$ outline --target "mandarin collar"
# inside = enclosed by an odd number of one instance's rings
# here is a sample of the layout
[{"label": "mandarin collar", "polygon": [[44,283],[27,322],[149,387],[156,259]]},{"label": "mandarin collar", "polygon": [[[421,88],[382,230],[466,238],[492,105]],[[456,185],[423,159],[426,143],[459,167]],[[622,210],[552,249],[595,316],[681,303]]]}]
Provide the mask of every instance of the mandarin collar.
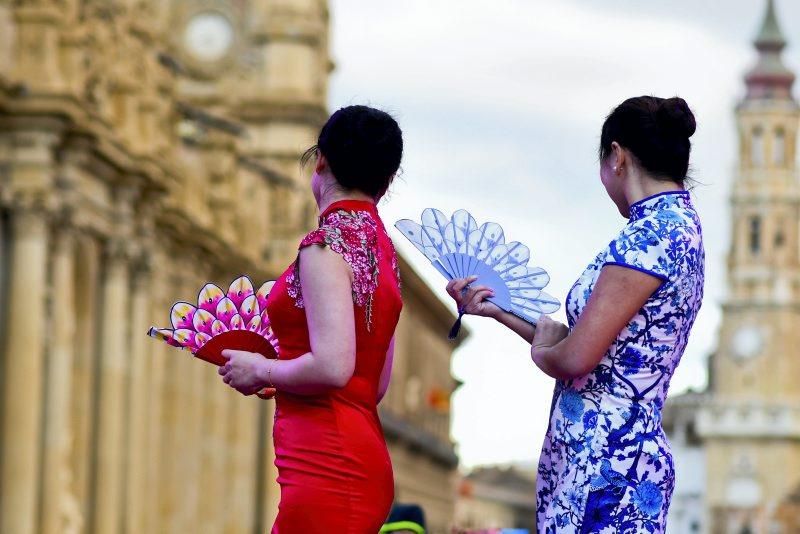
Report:
[{"label": "mandarin collar", "polygon": [[631,222],[642,218],[656,212],[674,207],[684,208],[690,206],[690,199],[689,192],[684,190],[677,191],[669,191],[650,196],[634,203],[630,205],[629,212],[629,219]]},{"label": "mandarin collar", "polygon": [[366,200],[345,199],[331,203],[320,215],[320,219],[321,219],[334,212],[339,210],[352,211],[367,211],[374,214],[377,214],[377,207],[374,202]]}]

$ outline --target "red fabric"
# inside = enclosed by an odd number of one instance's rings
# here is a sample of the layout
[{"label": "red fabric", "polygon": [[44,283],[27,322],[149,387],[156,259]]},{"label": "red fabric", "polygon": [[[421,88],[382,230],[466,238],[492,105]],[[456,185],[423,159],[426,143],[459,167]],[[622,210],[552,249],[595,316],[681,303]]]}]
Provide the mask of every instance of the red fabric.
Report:
[{"label": "red fabric", "polygon": [[[279,392],[276,397],[276,414],[273,434],[281,495],[280,508],[272,534],[376,533],[388,515],[393,499],[393,476],[391,463],[377,412],[378,384],[390,341],[394,334],[402,306],[394,248],[373,204],[359,201],[344,201],[333,204],[320,218],[320,227],[305,238],[300,246],[325,245],[342,255],[354,270],[353,292],[356,332],[356,363],[353,377],[344,388],[316,396],[302,396]],[[278,342],[280,359],[294,359],[310,351],[309,334],[296,267],[294,263],[278,280],[269,295],[268,312]]]}]

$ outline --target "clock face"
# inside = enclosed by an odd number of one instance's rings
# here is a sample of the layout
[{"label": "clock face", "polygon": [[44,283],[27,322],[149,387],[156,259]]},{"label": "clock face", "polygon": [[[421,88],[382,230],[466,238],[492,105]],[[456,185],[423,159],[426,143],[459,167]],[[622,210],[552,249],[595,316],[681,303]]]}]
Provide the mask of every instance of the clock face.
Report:
[{"label": "clock face", "polygon": [[227,55],[232,47],[234,40],[234,29],[229,19],[217,11],[205,11],[192,16],[186,25],[184,33],[184,46],[198,60],[208,62],[218,61]]},{"label": "clock face", "polygon": [[732,340],[732,344],[733,354],[738,358],[742,360],[748,360],[759,355],[764,345],[764,335],[760,328],[752,326],[745,326],[736,332]]}]

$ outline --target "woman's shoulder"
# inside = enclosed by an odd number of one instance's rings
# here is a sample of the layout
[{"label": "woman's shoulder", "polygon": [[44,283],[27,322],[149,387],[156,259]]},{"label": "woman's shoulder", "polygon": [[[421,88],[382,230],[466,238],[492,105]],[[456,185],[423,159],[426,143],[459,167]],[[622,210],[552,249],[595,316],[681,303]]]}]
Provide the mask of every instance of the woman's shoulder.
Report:
[{"label": "woman's shoulder", "polygon": [[311,245],[318,245],[327,246],[340,253],[374,245],[377,237],[377,223],[369,212],[363,211],[336,210],[322,217],[318,228],[308,233],[301,241],[300,248],[304,248]]},{"label": "woman's shoulder", "polygon": [[[306,235],[301,242],[300,249],[315,245],[325,247],[340,255],[353,271],[353,292],[354,302],[358,305],[365,305],[377,288],[379,263],[381,256],[378,245],[378,223],[369,212],[343,209],[333,211],[321,218],[319,227]],[[295,285],[294,292],[299,296],[301,292],[298,273],[299,259],[296,263],[292,281]]]},{"label": "woman's shoulder", "polygon": [[637,242],[642,240],[650,242],[657,241],[671,242],[680,241],[700,245],[702,238],[702,231],[699,220],[694,210],[672,209],[664,209],[631,222],[619,233],[618,240],[627,241],[632,240]]}]

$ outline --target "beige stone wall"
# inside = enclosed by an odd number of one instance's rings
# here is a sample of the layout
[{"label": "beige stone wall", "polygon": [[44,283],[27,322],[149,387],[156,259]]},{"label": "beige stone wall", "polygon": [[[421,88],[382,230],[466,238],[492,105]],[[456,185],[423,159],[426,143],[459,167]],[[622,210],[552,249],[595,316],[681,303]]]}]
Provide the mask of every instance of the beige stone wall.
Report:
[{"label": "beige stone wall", "polygon": [[[712,532],[727,533],[744,519],[751,519],[758,532],[770,532],[781,520],[776,514],[792,492],[796,491],[800,482],[800,456],[797,452],[797,444],[790,441],[760,438],[712,440],[707,443],[707,502],[712,518]],[[754,498],[751,506],[749,501],[751,494]],[[741,506],[737,499],[744,499]]]},{"label": "beige stone wall", "polygon": [[[404,503],[415,503],[421,505],[425,511],[430,532],[437,534],[449,533],[454,522],[457,474],[450,432],[450,405],[438,406],[431,403],[434,392],[444,392],[448,398],[456,386],[450,370],[451,354],[457,344],[446,339],[455,316],[425,285],[405,261],[401,260],[404,308],[396,336],[396,351],[391,384],[380,408],[413,427],[417,436],[438,449],[437,453],[406,438],[388,435],[395,476],[396,501]],[[444,457],[440,451],[450,451],[451,461]]]},{"label": "beige stone wall", "polygon": [[[208,103],[182,90],[190,76],[162,66],[163,55],[180,56],[167,37],[173,11],[160,2],[68,1],[0,2],[0,86],[0,334],[2,372],[0,376],[0,533],[241,532],[265,531],[275,516],[278,497],[270,436],[273,411],[271,403],[243,397],[220,385],[214,368],[144,336],[149,325],[168,323],[168,309],[175,300],[192,298],[207,279],[223,284],[245,271],[257,281],[275,277],[292,256],[273,251],[273,242],[294,241],[309,227],[309,215],[291,202],[278,206],[278,199],[301,199],[299,168],[271,169],[267,157],[238,139],[246,136],[212,123],[215,117],[237,124],[231,110],[238,100],[233,92]],[[285,117],[263,109],[261,124],[274,117],[295,131],[276,150],[295,161],[325,114],[324,95],[316,83],[307,90],[304,113]],[[302,53],[327,64],[327,43],[307,42]],[[211,120],[186,111],[186,104],[211,115]],[[273,225],[279,209],[286,215],[283,226]],[[318,11],[316,25],[326,24],[326,13]]]},{"label": "beige stone wall", "polygon": [[[257,281],[276,277],[294,257],[297,239],[315,223],[315,209],[297,158],[312,143],[324,118],[329,70],[327,3],[322,0],[181,1],[51,0],[0,2],[0,365],[0,530],[3,534],[153,532],[251,533],[267,531],[275,515],[279,498],[271,439],[272,403],[242,397],[220,385],[215,369],[145,336],[148,326],[165,324],[173,301],[192,298],[207,280],[223,285],[244,271]],[[413,428],[432,437],[451,453],[448,405],[433,407],[427,401],[432,386],[448,394],[455,387],[448,367],[454,346],[445,340],[450,313],[404,264],[409,279],[396,359],[396,376],[385,405]],[[452,520],[454,464],[393,437],[390,441],[400,499],[422,502],[437,532],[444,532]],[[183,24],[208,8],[228,16],[236,35],[224,58],[206,65],[183,48]]]},{"label": "beige stone wall", "polygon": [[456,521],[460,529],[467,530],[508,528],[508,525],[514,525],[517,518],[515,512],[510,506],[497,502],[471,497],[462,497],[457,501],[456,508]]},{"label": "beige stone wall", "polygon": [[[796,347],[800,347],[800,311],[765,307],[744,308],[725,306],[725,319],[721,327],[719,349],[712,362],[712,371],[716,387],[716,398],[736,402],[751,401],[769,404],[791,403],[797,407],[800,398],[796,377],[800,376],[800,358],[787,357]],[[742,358],[737,355],[736,334],[743,328],[748,328],[757,326],[763,333],[763,344],[759,353],[750,358]]]},{"label": "beige stone wall", "polygon": [[401,443],[389,441],[389,446],[395,477],[395,497],[398,502],[419,504],[425,512],[428,529],[432,534],[445,534],[449,532],[454,519],[456,473],[452,467],[448,467]]}]

